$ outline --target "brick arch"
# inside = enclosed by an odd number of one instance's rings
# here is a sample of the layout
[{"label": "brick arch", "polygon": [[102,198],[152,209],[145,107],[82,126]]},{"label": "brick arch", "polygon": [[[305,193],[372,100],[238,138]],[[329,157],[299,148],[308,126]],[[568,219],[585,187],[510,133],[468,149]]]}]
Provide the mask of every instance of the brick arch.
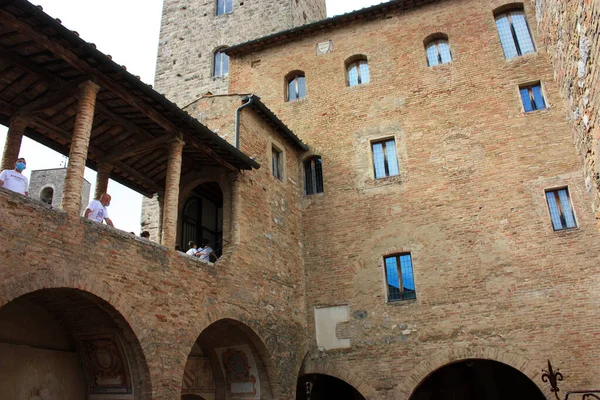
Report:
[{"label": "brick arch", "polygon": [[[48,290],[58,290],[62,289],[79,292],[83,296],[88,295],[90,301],[115,321],[116,326],[126,328],[122,338],[129,344],[125,350],[127,357],[134,357],[136,361],[128,360],[135,366],[136,370],[131,370],[131,378],[137,377],[141,380],[143,398],[150,398],[153,390],[153,382],[159,382],[164,371],[152,370],[147,354],[157,354],[156,345],[152,336],[144,334],[150,331],[145,325],[144,320],[131,306],[132,302],[121,293],[112,291],[109,285],[105,283],[98,277],[88,273],[84,274],[73,269],[60,269],[60,270],[41,268],[37,270],[29,270],[28,272],[0,282],[0,308],[21,297],[38,293]],[[94,298],[99,299],[99,303],[94,302]]]},{"label": "brick arch", "polygon": [[332,361],[327,359],[311,360],[310,358],[310,354],[307,354],[304,360],[297,378],[310,374],[318,374],[331,376],[347,383],[355,389],[367,400],[380,400],[381,398],[374,388],[367,383],[361,378],[359,373],[354,371],[351,366],[344,362],[340,361]]},{"label": "brick arch", "polygon": [[517,352],[510,352],[503,349],[492,347],[482,347],[478,346],[468,347],[454,347],[450,346],[447,349],[437,352],[419,364],[412,370],[410,375],[406,377],[396,389],[396,398],[402,398],[409,399],[412,394],[432,373],[445,366],[452,363],[467,359],[479,359],[496,361],[507,365],[521,372],[528,378],[550,399],[551,393],[544,387],[540,386],[541,366],[538,368],[532,365],[528,359]]}]

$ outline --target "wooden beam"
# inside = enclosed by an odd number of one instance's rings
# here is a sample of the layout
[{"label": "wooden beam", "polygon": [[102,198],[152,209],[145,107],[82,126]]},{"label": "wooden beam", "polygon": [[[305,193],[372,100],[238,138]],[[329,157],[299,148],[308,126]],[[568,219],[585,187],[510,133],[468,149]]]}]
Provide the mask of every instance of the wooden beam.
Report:
[{"label": "wooden beam", "polygon": [[78,86],[82,83],[82,79],[66,85],[61,83],[49,88],[48,93],[34,101],[29,103],[25,106],[20,108],[19,112],[24,114],[35,113],[45,110],[65,100],[70,97],[77,97]]},{"label": "wooden beam", "polygon": [[226,168],[235,171],[238,169],[230,164],[217,154],[209,147],[203,144],[197,142],[196,138],[194,138],[191,134],[187,133],[183,133],[183,137],[184,141],[198,151],[203,153],[212,158]]},{"label": "wooden beam", "polygon": [[111,164],[115,162],[129,157],[147,152],[153,150],[162,145],[172,140],[176,137],[173,135],[164,135],[136,146],[131,147],[105,155],[97,160],[100,163],[104,163]]},{"label": "wooden beam", "polygon": [[59,83],[57,77],[51,73],[46,69],[37,65],[30,60],[22,56],[17,53],[0,46],[0,57],[4,60],[9,61],[26,70],[36,75],[37,75],[53,84]]},{"label": "wooden beam", "polygon": [[14,107],[10,104],[2,100],[0,100],[0,114],[5,114],[9,116],[10,117],[15,114],[16,111]]}]

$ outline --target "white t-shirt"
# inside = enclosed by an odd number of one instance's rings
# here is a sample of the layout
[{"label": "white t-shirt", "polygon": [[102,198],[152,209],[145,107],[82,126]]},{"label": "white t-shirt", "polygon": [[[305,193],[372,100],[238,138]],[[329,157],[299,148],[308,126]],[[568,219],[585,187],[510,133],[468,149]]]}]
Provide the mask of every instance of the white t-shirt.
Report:
[{"label": "white t-shirt", "polygon": [[96,222],[101,223],[108,217],[107,209],[105,208],[99,200],[92,200],[86,209],[90,209],[91,211],[88,216],[88,218]]},{"label": "white t-shirt", "polygon": [[185,253],[192,256],[194,255],[199,251],[195,248],[191,248]]},{"label": "white t-shirt", "polygon": [[28,190],[28,179],[22,174],[14,170],[5,170],[0,173],[0,179],[3,183],[2,187],[7,189],[24,195]]},{"label": "white t-shirt", "polygon": [[210,246],[206,246],[198,251],[199,255],[199,258],[205,261],[209,262],[210,260],[210,255],[213,251],[213,250]]}]

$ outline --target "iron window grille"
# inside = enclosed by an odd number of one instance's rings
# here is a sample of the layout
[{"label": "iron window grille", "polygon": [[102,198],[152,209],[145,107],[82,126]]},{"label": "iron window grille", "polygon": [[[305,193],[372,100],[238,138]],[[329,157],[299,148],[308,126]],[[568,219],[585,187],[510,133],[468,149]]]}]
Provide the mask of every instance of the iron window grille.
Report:
[{"label": "iron window grille", "polygon": [[303,99],[306,97],[306,77],[302,74],[298,74],[289,79],[287,83],[287,101],[293,101]]},{"label": "iron window grille", "polygon": [[546,198],[554,231],[556,231],[577,228],[577,224],[572,206],[568,188],[564,187],[558,189],[546,190]]},{"label": "iron window grille", "polygon": [[217,4],[216,15],[220,15],[233,12],[232,11],[232,6],[233,0],[217,0]]},{"label": "iron window grille", "polygon": [[525,86],[520,88],[520,93],[523,104],[524,110],[525,112],[529,112],[539,110],[546,108],[546,105],[544,100],[540,83],[533,84],[535,85]]},{"label": "iron window grille", "polygon": [[410,253],[403,253],[384,257],[384,264],[386,275],[387,296],[388,302],[405,300],[416,299],[416,293],[414,281],[412,261]]},{"label": "iron window grille", "polygon": [[348,63],[347,68],[348,79],[347,83],[350,87],[368,83],[370,82],[370,75],[368,63],[366,59],[359,59]]},{"label": "iron window grille", "polygon": [[429,67],[448,63],[452,62],[452,57],[449,44],[447,40],[443,39],[440,39],[429,42],[426,47],[426,54]]},{"label": "iron window grille", "polygon": [[283,180],[283,153],[274,147],[272,149],[272,164],[273,176],[280,180]]},{"label": "iron window grille", "polygon": [[399,169],[395,141],[394,139],[389,139],[384,141],[374,142],[372,144],[373,162],[375,177],[376,179],[399,175]]},{"label": "iron window grille", "polygon": [[229,56],[223,52],[224,49],[220,49],[214,53],[214,69],[213,76],[218,77],[227,75],[229,71]]},{"label": "iron window grille", "polygon": [[495,19],[501,43],[506,60],[529,53],[535,52],[535,48],[527,22],[524,11],[522,10],[514,10],[496,15]]},{"label": "iron window grille", "polygon": [[322,166],[322,162],[321,157],[313,157],[304,161],[305,181],[305,194],[310,195],[323,192],[323,183]]}]

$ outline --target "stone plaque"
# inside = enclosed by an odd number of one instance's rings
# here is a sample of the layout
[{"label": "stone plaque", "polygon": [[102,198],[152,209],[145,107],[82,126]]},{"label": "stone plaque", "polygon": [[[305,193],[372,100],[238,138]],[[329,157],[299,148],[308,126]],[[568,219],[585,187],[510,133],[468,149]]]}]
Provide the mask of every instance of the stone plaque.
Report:
[{"label": "stone plaque", "polygon": [[227,391],[229,395],[227,398],[260,399],[260,387],[257,368],[251,349],[248,345],[235,346],[215,349],[219,358],[225,379]]},{"label": "stone plaque", "polygon": [[332,51],[333,49],[332,41],[330,40],[325,42],[321,42],[316,45],[316,52],[317,56],[326,54]]}]

